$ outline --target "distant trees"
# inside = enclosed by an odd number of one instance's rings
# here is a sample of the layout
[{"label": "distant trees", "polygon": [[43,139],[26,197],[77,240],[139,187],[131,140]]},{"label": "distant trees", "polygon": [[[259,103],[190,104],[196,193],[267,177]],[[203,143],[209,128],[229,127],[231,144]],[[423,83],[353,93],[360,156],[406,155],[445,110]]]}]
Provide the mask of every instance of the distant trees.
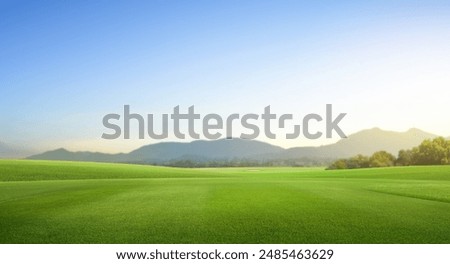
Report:
[{"label": "distant trees", "polygon": [[397,157],[385,151],[380,151],[373,153],[370,157],[359,155],[346,159],[341,159],[337,160],[330,165],[327,169],[350,169],[359,168],[380,167],[399,166],[422,165],[446,165],[450,164],[450,141],[442,137],[439,137],[431,140],[425,140],[418,146],[408,150],[400,150]]},{"label": "distant trees", "polygon": [[447,140],[442,137],[439,137],[432,140],[425,140],[417,147],[415,147],[411,150],[402,150],[399,152],[398,163],[400,165],[406,166],[413,165],[445,165],[450,164],[450,140]]},{"label": "distant trees", "polygon": [[205,160],[206,159],[199,160],[185,159],[173,160],[162,162],[142,163],[145,164],[150,164],[158,166],[180,167],[189,168],[217,167],[278,167],[282,166],[297,167],[322,167],[327,165],[333,160],[329,159],[322,159],[303,157],[305,158],[289,159],[281,159],[277,160],[273,159],[267,160],[258,160],[237,158],[235,159],[227,159]]},{"label": "distant trees", "polygon": [[387,167],[392,166],[395,164],[396,158],[395,156],[385,151],[379,151],[377,152],[376,152],[370,157],[369,162],[369,167]]},{"label": "distant trees", "polygon": [[340,169],[349,169],[348,164],[348,160],[346,159],[340,159],[335,161],[330,165],[329,165],[327,169],[333,170]]},{"label": "distant trees", "polygon": [[365,168],[369,167],[370,162],[369,157],[362,155],[358,155],[347,159],[340,159],[332,163],[328,168],[329,169],[350,169],[361,168]]},{"label": "distant trees", "polygon": [[413,155],[413,151],[411,150],[400,150],[398,156],[397,160],[396,161],[396,166],[407,166],[412,165]]},{"label": "distant trees", "polygon": [[332,163],[327,169],[350,169],[361,168],[378,167],[382,167],[393,166],[395,162],[396,158],[391,154],[385,151],[377,151],[371,157],[365,156],[360,154],[350,158],[346,159],[340,159]]}]

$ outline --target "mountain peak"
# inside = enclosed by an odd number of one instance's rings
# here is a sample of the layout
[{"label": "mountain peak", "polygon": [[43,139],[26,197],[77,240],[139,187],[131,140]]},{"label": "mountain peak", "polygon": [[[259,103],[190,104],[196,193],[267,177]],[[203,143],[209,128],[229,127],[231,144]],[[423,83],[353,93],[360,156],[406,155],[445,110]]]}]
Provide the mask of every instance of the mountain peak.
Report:
[{"label": "mountain peak", "polygon": [[335,144],[328,147],[329,148],[337,151],[337,153],[341,153],[339,157],[351,156],[357,154],[370,155],[374,152],[381,150],[385,150],[395,155],[402,149],[408,149],[418,145],[424,140],[437,137],[438,136],[415,128],[411,128],[405,132],[387,131],[376,127],[371,129],[365,130],[352,134],[346,139],[342,139]]},{"label": "mountain peak", "polygon": [[423,132],[423,131],[417,128],[414,127],[409,129],[408,128],[407,132]]},{"label": "mountain peak", "polygon": [[416,128],[410,128],[410,129],[406,131],[406,133],[411,134],[421,135],[425,134],[432,135],[435,137],[437,137],[437,135],[434,135],[423,130]]},{"label": "mountain peak", "polygon": [[55,151],[60,151],[65,152],[69,152],[67,149],[63,148],[59,148],[54,150]]}]

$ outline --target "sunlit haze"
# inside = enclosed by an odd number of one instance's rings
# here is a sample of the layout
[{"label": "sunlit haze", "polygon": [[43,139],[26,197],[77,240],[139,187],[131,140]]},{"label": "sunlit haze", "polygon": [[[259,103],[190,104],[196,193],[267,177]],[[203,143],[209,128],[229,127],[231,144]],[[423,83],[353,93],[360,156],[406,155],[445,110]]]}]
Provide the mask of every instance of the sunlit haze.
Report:
[{"label": "sunlit haze", "polygon": [[[277,115],[289,113],[299,117],[309,113],[323,113],[327,104],[332,104],[336,113],[348,113],[340,125],[347,135],[373,127],[396,131],[405,131],[413,127],[444,136],[450,136],[449,108],[450,86],[450,1],[365,1],[359,2],[307,1],[206,1],[188,2],[154,1],[127,6],[125,2],[98,1],[12,2],[0,3],[0,86],[2,94],[0,98],[0,141],[41,150],[63,147],[68,149],[113,152],[126,152],[146,144],[161,142],[153,139],[105,140],[100,137],[106,130],[102,124],[103,116],[110,113],[122,113],[124,104],[130,105],[133,111],[142,115],[153,114],[159,119],[164,112],[170,114],[177,105],[184,111],[193,104],[200,114],[216,113],[225,116],[234,113],[261,113],[268,104]],[[329,144],[340,138],[309,140],[303,138],[287,140],[280,135],[275,141],[262,136],[257,139],[284,147]],[[181,141],[171,136],[166,141]]]}]

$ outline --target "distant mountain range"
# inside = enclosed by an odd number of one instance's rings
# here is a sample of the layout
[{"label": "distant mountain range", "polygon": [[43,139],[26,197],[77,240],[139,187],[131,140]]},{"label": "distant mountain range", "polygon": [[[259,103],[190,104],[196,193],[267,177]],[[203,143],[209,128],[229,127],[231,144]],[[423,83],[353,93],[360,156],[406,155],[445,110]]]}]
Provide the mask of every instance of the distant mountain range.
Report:
[{"label": "distant mountain range", "polygon": [[8,155],[11,151],[9,146],[2,142],[0,142],[0,157],[7,157]]},{"label": "distant mountain range", "polygon": [[33,152],[22,147],[14,146],[15,145],[10,145],[0,141],[0,158],[23,158],[30,155]]},{"label": "distant mountain range", "polygon": [[356,133],[333,144],[316,147],[297,147],[286,149],[259,141],[239,139],[223,139],[211,141],[199,140],[186,143],[168,142],[146,145],[129,153],[109,154],[94,152],[72,152],[65,149],[59,149],[28,157],[28,159],[110,162],[161,164],[173,161],[187,160],[198,162],[233,160],[273,161],[282,160],[299,160],[303,159],[318,160],[326,160],[349,157],[359,154],[368,155],[380,150],[385,150],[396,155],[400,149],[408,149],[418,145],[424,140],[437,137],[438,136],[418,129],[411,129],[405,132],[384,131],[378,128],[373,128]]},{"label": "distant mountain range", "polygon": [[408,149],[419,145],[423,140],[437,137],[439,136],[414,128],[404,132],[399,132],[387,131],[376,128],[373,129],[363,130],[357,133],[350,135],[348,138],[339,140],[337,143],[318,147],[299,147],[287,149],[284,155],[287,158],[302,156],[319,157],[324,157],[345,158],[359,154],[368,155],[380,150],[384,150],[395,155],[402,149]]}]

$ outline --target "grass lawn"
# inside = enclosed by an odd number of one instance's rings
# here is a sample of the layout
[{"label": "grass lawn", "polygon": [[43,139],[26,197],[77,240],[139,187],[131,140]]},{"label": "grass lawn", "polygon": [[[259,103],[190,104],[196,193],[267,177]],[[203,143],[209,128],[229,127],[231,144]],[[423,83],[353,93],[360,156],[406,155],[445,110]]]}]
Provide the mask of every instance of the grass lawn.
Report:
[{"label": "grass lawn", "polygon": [[0,243],[450,243],[450,166],[416,167],[396,167],[392,168],[327,171],[322,168],[232,168],[186,169],[136,165],[72,162],[0,160]]}]

